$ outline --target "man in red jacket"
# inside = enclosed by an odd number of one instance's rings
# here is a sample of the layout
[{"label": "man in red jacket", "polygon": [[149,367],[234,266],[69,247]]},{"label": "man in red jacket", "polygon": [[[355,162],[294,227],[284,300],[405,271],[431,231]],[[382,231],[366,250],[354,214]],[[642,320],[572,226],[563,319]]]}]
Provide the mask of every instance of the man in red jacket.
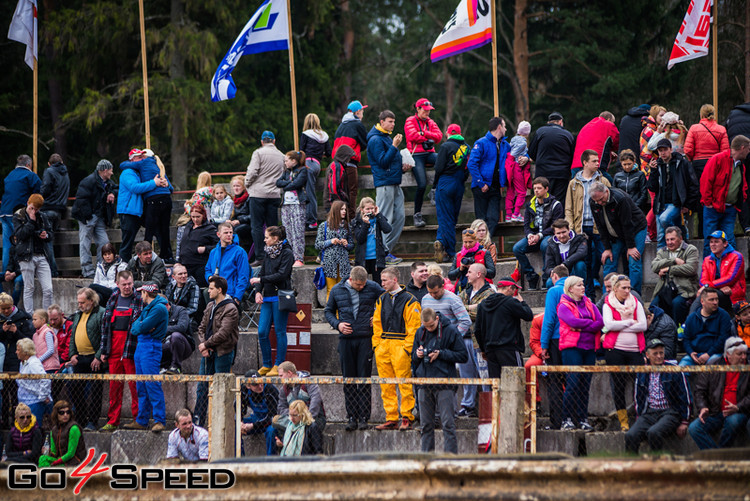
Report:
[{"label": "man in red jacket", "polygon": [[[698,297],[705,287],[716,288],[719,292],[719,305],[733,316],[732,303],[746,299],[746,280],[744,270],[744,259],[741,253],[735,250],[727,241],[726,235],[719,229],[708,235],[711,254],[703,260]],[[697,309],[697,300],[691,308],[691,312]]]},{"label": "man in red jacket", "polygon": [[706,165],[700,180],[701,203],[704,207],[703,222],[704,220],[703,232],[706,236],[704,240],[704,258],[710,254],[709,243],[709,234],[717,230],[721,230],[726,234],[731,245],[736,248],[734,232],[735,218],[747,197],[748,186],[745,176],[745,168],[743,162],[750,151],[750,139],[742,135],[738,135],[732,141],[730,150],[725,150],[711,157]]},{"label": "man in red jacket", "polygon": [[355,214],[356,210],[356,202],[358,191],[358,181],[357,168],[361,158],[361,151],[367,147],[367,131],[362,121],[364,110],[368,106],[362,104],[358,99],[348,104],[348,109],[335,133],[332,157],[335,157],[337,151],[341,145],[345,144],[351,147],[355,153],[346,166],[346,172],[349,194],[347,205],[350,214]]},{"label": "man in red jacket", "polygon": [[588,122],[580,131],[576,139],[576,145],[573,157],[572,167],[572,178],[582,167],[581,156],[584,151],[588,149],[594,150],[599,154],[600,160],[600,170],[612,183],[612,179],[606,174],[610,161],[616,158],[619,145],[620,132],[615,124],[615,117],[610,111],[604,111],[597,117]]}]

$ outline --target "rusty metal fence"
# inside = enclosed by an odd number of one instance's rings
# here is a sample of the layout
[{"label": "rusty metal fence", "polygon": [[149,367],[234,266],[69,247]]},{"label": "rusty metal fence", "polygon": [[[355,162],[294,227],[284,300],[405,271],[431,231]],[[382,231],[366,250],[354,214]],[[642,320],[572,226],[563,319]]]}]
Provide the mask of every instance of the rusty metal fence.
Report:
[{"label": "rusty metal fence", "polygon": [[[154,464],[166,458],[168,434],[175,428],[175,412],[184,408],[204,415],[202,424],[211,434],[212,398],[212,380],[211,376],[185,375],[68,374],[30,374],[0,373],[2,408],[0,429],[7,430],[15,425],[19,402],[28,405],[45,439],[42,454],[62,456],[66,452],[57,450],[49,432],[55,426],[56,404],[62,412],[69,406],[73,419],[80,427],[86,449],[94,448],[97,454],[108,453],[107,463]],[[4,459],[12,458],[13,446],[5,442]],[[153,408],[149,403],[159,401],[159,390],[164,403]]]},{"label": "rusty metal fence", "polygon": [[[657,366],[556,366],[541,365],[528,367],[527,378],[525,434],[525,450],[529,452],[564,452],[576,455],[634,453],[645,453],[657,450],[680,454],[688,454],[706,447],[746,445],[750,427],[745,431],[748,416],[720,417],[706,413],[701,417],[701,409],[696,407],[696,395],[702,403],[708,401],[709,388],[722,384],[724,380],[719,376],[729,372],[750,373],[750,366],[728,366],[724,365],[682,366],[669,365]],[[721,435],[723,422],[736,419],[742,420],[733,436]],[[648,385],[656,383],[649,374],[659,374],[660,390]],[[737,410],[726,406],[730,414]]]},{"label": "rusty metal fence", "polygon": [[[500,380],[474,379],[306,377],[302,378],[256,377],[252,378],[238,377],[236,381],[236,456],[339,454],[371,452],[416,452],[433,450],[458,453],[497,452],[500,404],[499,394]],[[470,417],[459,413],[462,389],[467,386],[477,389],[478,413]],[[304,405],[295,404],[294,400],[302,400]],[[455,440],[452,436],[450,429],[455,429]]]}]

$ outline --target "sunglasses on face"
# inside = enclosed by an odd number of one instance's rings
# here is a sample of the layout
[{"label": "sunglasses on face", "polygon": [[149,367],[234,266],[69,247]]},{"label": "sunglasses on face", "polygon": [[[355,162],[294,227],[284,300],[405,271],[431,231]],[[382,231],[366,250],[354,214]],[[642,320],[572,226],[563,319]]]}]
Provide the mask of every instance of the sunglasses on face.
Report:
[{"label": "sunglasses on face", "polygon": [[473,235],[475,234],[475,230],[471,229],[466,229],[462,231],[463,236],[464,235]]},{"label": "sunglasses on face", "polygon": [[31,419],[31,416],[29,415],[22,415],[24,416],[20,416],[17,418],[20,422],[20,420],[24,420]]},{"label": "sunglasses on face", "polygon": [[58,411],[58,415],[69,415],[71,414],[71,410],[69,409],[65,409],[67,410],[62,410]]}]

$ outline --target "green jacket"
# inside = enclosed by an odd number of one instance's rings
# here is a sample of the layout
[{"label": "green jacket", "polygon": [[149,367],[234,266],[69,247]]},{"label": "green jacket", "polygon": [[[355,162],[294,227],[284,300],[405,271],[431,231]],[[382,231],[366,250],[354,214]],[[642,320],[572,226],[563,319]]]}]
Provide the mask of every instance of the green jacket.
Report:
[{"label": "green jacket", "polygon": [[[102,306],[97,306],[92,312],[86,324],[86,328],[89,340],[92,346],[96,349],[95,356],[99,360],[101,356],[101,329],[102,321],[104,316],[105,310]],[[82,314],[79,310],[72,318],[73,322],[71,332],[69,348],[69,353],[70,357],[78,354],[75,339],[75,333]]]},{"label": "green jacket", "polygon": [[657,251],[657,253],[651,264],[652,271],[658,275],[660,269],[669,267],[668,273],[664,278],[659,276],[652,297],[656,297],[660,290],[665,284],[668,277],[673,280],[678,289],[680,295],[687,299],[695,297],[698,289],[698,277],[700,262],[699,250],[694,246],[683,241],[682,246],[678,249],[676,257],[686,261],[681,265],[675,264],[675,260],[669,257],[669,252],[667,248],[663,248]]}]

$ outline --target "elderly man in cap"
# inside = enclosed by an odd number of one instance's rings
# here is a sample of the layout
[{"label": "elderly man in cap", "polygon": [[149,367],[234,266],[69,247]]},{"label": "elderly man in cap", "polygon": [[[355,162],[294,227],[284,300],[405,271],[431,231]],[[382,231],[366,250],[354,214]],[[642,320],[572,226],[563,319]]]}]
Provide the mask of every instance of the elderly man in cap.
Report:
[{"label": "elderly man in cap", "polygon": [[105,228],[111,224],[114,214],[117,185],[111,180],[113,173],[113,166],[110,161],[103,159],[98,162],[95,171],[81,181],[76,192],[76,198],[71,211],[72,216],[79,221],[79,253],[82,275],[86,278],[94,278],[96,266],[92,263],[91,248],[92,238],[97,247],[97,258],[98,262],[102,261],[101,249],[109,240]]},{"label": "elderly man in cap", "polygon": [[706,164],[700,179],[700,187],[701,203],[703,207],[703,231],[706,236],[704,244],[704,256],[709,256],[709,233],[718,229],[725,232],[732,246],[736,245],[734,234],[735,218],[748,198],[748,188],[744,162],[750,152],[750,139],[743,135],[738,135],[732,139],[730,150],[723,151],[712,156]]},{"label": "elderly man in cap", "polygon": [[[636,455],[641,442],[645,437],[652,451],[660,450],[666,438],[674,433],[680,438],[684,438],[688,428],[691,407],[688,384],[684,373],[670,372],[653,372],[649,373],[638,373],[636,377],[634,402],[637,418],[634,424],[626,434],[626,449]],[[665,365],[675,365],[673,361],[665,362],[665,344],[660,338],[649,339],[646,348],[647,365],[658,367]]]},{"label": "elderly man in cap", "polygon": [[361,154],[362,150],[367,148],[368,142],[367,135],[367,131],[362,121],[364,110],[368,106],[363,104],[358,100],[351,101],[347,108],[347,113],[343,116],[342,121],[335,133],[332,156],[335,156],[338,149],[341,145],[346,145],[351,147],[354,151],[354,155],[350,160],[346,167],[346,174],[348,182],[349,193],[348,200],[348,207],[349,214],[355,214],[356,210],[356,202],[358,191],[358,181],[357,168],[361,158]]},{"label": "elderly man in cap", "polygon": [[280,189],[276,187],[276,182],[281,176],[284,170],[284,163],[285,155],[275,146],[275,134],[267,129],[261,136],[261,147],[254,151],[245,177],[245,184],[249,196],[248,200],[252,227],[252,237],[255,249],[256,260],[251,266],[260,266],[265,258],[264,247],[264,227],[276,226],[278,222],[278,209],[281,199]]},{"label": "elderly man in cap", "polygon": [[648,190],[654,193],[653,206],[653,211],[656,217],[657,229],[657,248],[666,248],[665,237],[665,228],[672,226],[682,226],[683,216],[688,214],[690,210],[697,209],[699,201],[698,182],[691,164],[684,155],[673,151],[672,144],[668,138],[660,139],[657,145],[658,158],[652,167],[648,182]]},{"label": "elderly man in cap", "polygon": [[[703,260],[699,283],[700,287],[698,294],[706,287],[718,289],[719,299],[719,304],[727,313],[732,314],[732,303],[746,299],[746,282],[744,260],[744,256],[728,243],[726,234],[720,230],[716,230],[708,235],[709,241],[710,254]],[[695,302],[690,311],[697,309]]]},{"label": "elderly man in cap", "polygon": [[525,350],[524,337],[521,330],[521,320],[531,321],[533,317],[532,310],[519,293],[520,286],[512,278],[503,277],[496,284],[498,293],[489,297],[479,304],[475,326],[475,335],[483,356],[488,362],[489,378],[500,378],[503,366],[523,367],[522,355]]},{"label": "elderly man in cap", "polygon": [[531,159],[535,161],[536,167],[535,176],[548,178],[550,185],[550,192],[561,204],[565,205],[566,194],[571,175],[571,168],[575,147],[575,140],[572,134],[564,128],[563,117],[560,113],[554,112],[549,115],[547,125],[539,128],[532,139],[528,152]]},{"label": "elderly man in cap", "polygon": [[435,200],[436,204],[438,225],[437,236],[434,246],[436,251],[436,262],[453,262],[456,251],[456,238],[455,227],[460,213],[463,196],[465,188],[464,184],[468,174],[467,165],[469,153],[469,147],[462,136],[460,125],[452,124],[447,127],[447,139],[440,148],[436,159],[434,184],[436,191]]},{"label": "elderly man in cap", "polygon": [[[750,372],[702,372],[696,379],[694,393],[696,407],[699,411],[698,418],[689,425],[689,433],[700,449],[721,448],[732,447],[737,436],[747,425],[750,414]],[[725,341],[723,358],[718,359],[711,365],[722,366],[735,366],[746,365],[748,347],[740,337],[730,337]],[[718,445],[711,434],[721,430]]]}]

